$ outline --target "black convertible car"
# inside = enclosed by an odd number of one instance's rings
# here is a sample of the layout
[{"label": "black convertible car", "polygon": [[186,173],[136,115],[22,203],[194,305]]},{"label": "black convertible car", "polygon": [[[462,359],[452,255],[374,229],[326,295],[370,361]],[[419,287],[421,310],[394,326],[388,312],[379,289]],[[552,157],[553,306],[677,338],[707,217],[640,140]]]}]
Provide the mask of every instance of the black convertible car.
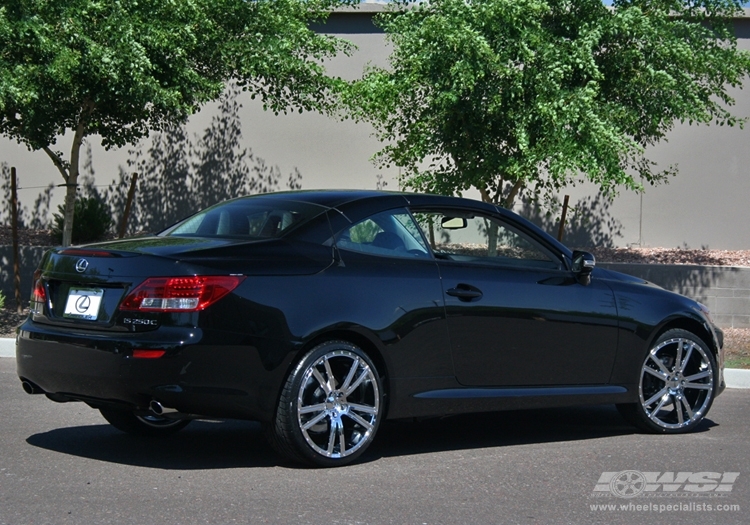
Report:
[{"label": "black convertible car", "polygon": [[508,211],[477,201],[428,195],[366,191],[313,191],[269,194],[235,199],[213,206],[153,236],[48,251],[34,276],[32,311],[17,337],[17,367],[24,390],[59,402],[84,401],[118,429],[143,436],[174,433],[196,418],[241,418],[261,421],[272,446],[289,459],[325,466],[349,464],[367,449],[383,419],[437,416],[473,412],[600,403],[615,403],[625,418],[647,432],[680,433],[697,427],[724,386],[722,336],[703,305],[630,276],[597,268],[592,254],[571,251],[524,219]]}]

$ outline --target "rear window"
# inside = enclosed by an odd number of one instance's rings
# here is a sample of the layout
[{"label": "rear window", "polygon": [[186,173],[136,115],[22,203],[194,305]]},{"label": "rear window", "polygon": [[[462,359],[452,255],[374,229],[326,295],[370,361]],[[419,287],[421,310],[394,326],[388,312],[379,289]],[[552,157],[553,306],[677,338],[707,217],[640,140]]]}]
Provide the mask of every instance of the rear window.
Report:
[{"label": "rear window", "polygon": [[254,239],[274,238],[282,236],[299,225],[323,212],[324,208],[314,204],[296,201],[286,201],[278,199],[265,199],[261,197],[250,197],[221,203],[198,213],[165,230],[161,235],[170,236],[226,237]]}]

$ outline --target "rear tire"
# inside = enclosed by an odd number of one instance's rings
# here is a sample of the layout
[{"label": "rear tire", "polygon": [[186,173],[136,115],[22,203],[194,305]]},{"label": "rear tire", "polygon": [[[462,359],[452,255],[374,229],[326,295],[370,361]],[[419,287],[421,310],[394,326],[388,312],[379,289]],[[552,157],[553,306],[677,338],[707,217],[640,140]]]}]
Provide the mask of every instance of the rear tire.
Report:
[{"label": "rear tire", "polygon": [[167,436],[175,433],[182,429],[190,423],[190,420],[182,419],[170,419],[154,415],[141,416],[129,411],[113,409],[101,408],[100,413],[110,424],[119,430],[129,434],[148,437],[156,437]]},{"label": "rear tire", "polygon": [[661,335],[647,354],[639,371],[639,402],[617,405],[617,409],[626,420],[640,429],[652,433],[678,434],[691,431],[703,420],[711,406],[716,394],[718,383],[716,360],[708,345],[699,337],[692,333],[681,329],[672,329]]},{"label": "rear tire", "polygon": [[317,346],[304,356],[290,374],[282,390],[274,420],[263,427],[271,445],[283,456],[294,461],[325,467],[343,466],[357,459],[372,443],[384,412],[382,381],[372,361],[359,347],[344,341],[328,341]]}]

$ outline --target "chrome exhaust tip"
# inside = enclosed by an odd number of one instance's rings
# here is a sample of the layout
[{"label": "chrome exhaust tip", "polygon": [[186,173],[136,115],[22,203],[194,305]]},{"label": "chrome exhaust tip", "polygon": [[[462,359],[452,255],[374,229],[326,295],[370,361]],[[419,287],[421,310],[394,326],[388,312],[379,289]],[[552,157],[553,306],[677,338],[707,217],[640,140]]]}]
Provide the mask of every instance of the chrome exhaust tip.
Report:
[{"label": "chrome exhaust tip", "polygon": [[149,404],[149,408],[151,412],[155,414],[161,416],[166,414],[177,413],[178,411],[173,408],[163,406],[160,402],[156,400],[152,400]]},{"label": "chrome exhaust tip", "polygon": [[40,387],[31,382],[27,380],[22,380],[22,386],[23,390],[28,394],[42,394],[45,392]]}]

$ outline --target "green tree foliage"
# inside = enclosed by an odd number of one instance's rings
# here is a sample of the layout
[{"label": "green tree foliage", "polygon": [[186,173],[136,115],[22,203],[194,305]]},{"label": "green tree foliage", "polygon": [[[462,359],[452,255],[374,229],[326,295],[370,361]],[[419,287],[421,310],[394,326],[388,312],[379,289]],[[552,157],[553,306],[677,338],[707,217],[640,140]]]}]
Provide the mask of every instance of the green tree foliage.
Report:
[{"label": "green tree foliage", "polygon": [[548,196],[564,186],[586,178],[611,194],[619,187],[642,189],[641,181],[653,184],[665,179],[675,168],[660,171],[645,155],[648,147],[662,140],[677,122],[743,124],[729,110],[734,102],[727,89],[739,86],[750,70],[750,54],[737,48],[731,17],[742,12],[740,0],[616,0],[610,8],[598,0],[430,0],[413,6],[400,1],[378,19],[393,47],[389,69],[369,67],[362,78],[351,86],[348,103],[355,117],[371,121],[386,146],[375,158],[385,164],[401,166],[407,186],[420,190],[456,195],[472,187],[480,191],[484,200],[510,207],[524,187]]},{"label": "green tree foliage", "polygon": [[[64,245],[70,244],[81,146],[86,136],[99,135],[105,147],[120,146],[138,141],[152,130],[161,130],[184,120],[204,102],[218,98],[230,78],[254,96],[259,96],[272,111],[327,109],[331,104],[330,89],[337,81],[326,76],[321,60],[349,49],[349,43],[310,31],[309,23],[323,21],[330,8],[352,0],[4,0],[0,8],[0,133],[33,149],[46,151],[66,183]],[[64,134],[71,144],[68,157],[53,148],[57,140]]]}]

